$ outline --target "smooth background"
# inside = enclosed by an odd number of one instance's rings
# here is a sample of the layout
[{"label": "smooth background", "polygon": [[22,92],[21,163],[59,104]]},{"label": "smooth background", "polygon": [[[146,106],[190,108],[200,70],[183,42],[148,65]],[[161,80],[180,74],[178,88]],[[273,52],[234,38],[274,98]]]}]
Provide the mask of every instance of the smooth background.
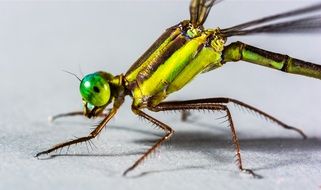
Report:
[{"label": "smooth background", "polygon": [[[118,2],[101,1],[97,2],[60,1],[34,2],[30,1],[10,2],[0,3],[0,103],[0,189],[148,189],[166,189],[174,187],[178,189],[307,189],[320,189],[321,183],[321,85],[320,80],[299,76],[291,75],[243,62],[226,64],[224,67],[200,76],[178,93],[173,94],[169,99],[186,99],[225,96],[241,100],[259,108],[289,124],[303,129],[310,139],[303,141],[298,134],[283,129],[276,125],[242,109],[231,106],[234,121],[240,138],[244,167],[250,168],[265,178],[259,180],[253,179],[247,175],[239,173],[233,161],[234,152],[231,141],[229,128],[219,118],[221,114],[197,113],[190,117],[191,123],[183,123],[179,121],[180,114],[151,114],[169,124],[177,131],[170,142],[163,146],[152,156],[126,178],[121,175],[124,170],[130,166],[163,133],[138,119],[130,111],[130,97],[110,124],[94,142],[97,147],[87,149],[85,144],[70,147],[69,155],[56,156],[51,159],[39,160],[33,157],[36,153],[62,141],[87,134],[98,121],[89,121],[80,117],[66,118],[50,124],[47,120],[49,115],[81,109],[81,100],[78,90],[79,81],[60,70],[66,70],[80,74],[79,68],[85,73],[103,70],[116,74],[125,72],[130,66],[166,28],[188,18],[188,1]],[[317,1],[226,1],[214,6],[205,27],[227,27],[256,18],[312,4]],[[321,64],[321,34],[291,35],[260,35],[245,37],[231,38],[229,42],[239,40],[255,46],[281,53],[285,53],[304,60]],[[66,154],[66,148],[61,153]]]}]

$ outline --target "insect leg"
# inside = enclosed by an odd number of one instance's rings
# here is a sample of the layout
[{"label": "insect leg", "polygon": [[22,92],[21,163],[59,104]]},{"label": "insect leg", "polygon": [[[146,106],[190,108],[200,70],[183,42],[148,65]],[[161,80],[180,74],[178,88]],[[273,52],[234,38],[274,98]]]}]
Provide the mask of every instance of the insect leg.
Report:
[{"label": "insect leg", "polygon": [[174,131],[174,130],[165,124],[148,115],[142,111],[134,107],[132,107],[133,112],[139,116],[147,120],[164,130],[166,134],[161,138],[150,148],[130,167],[122,174],[125,175],[130,171],[134,169],[140,164],[141,164],[143,160],[145,160],[148,156],[149,155],[155,151],[161,144],[167,140],[173,135]]},{"label": "insect leg", "polygon": [[231,98],[219,97],[217,98],[213,98],[207,99],[211,102],[223,103],[227,104],[229,103],[233,103],[250,110],[261,115],[267,119],[273,122],[274,122],[284,128],[287,129],[295,131],[301,135],[303,139],[307,139],[307,137],[303,131],[295,127],[290,126],[272,116],[252,106],[245,103]]},{"label": "insect leg", "polygon": [[208,101],[212,99],[200,99],[198,100],[179,101],[165,102],[161,103],[158,105],[154,107],[150,107],[149,109],[156,112],[160,111],[181,110],[202,110],[207,109],[205,110],[221,111],[225,111],[227,115],[228,120],[232,135],[232,139],[233,143],[235,146],[236,155],[237,159],[236,161],[239,169],[243,172],[250,174],[254,177],[260,178],[261,176],[255,174],[252,170],[243,168],[241,156],[240,151],[240,145],[239,141],[237,137],[236,131],[233,123],[231,114],[227,106],[216,102],[214,102]]},{"label": "insect leg", "polygon": [[98,135],[108,122],[116,113],[118,108],[113,108],[110,112],[100,123],[88,136],[81,137],[76,139],[72,140],[62,143],[58,144],[47,150],[37,153],[36,156],[37,157],[44,154],[48,154],[54,151],[64,147],[79,143],[88,141],[94,138]]},{"label": "insect leg", "polygon": [[198,100],[177,101],[163,102],[158,105],[159,106],[168,106],[168,104],[176,104],[176,102],[183,102],[188,104],[195,103],[201,103],[206,102],[211,103],[224,104],[233,103],[240,106],[245,108],[258,114],[261,115],[268,120],[273,122],[286,129],[292,130],[298,133],[302,136],[303,139],[307,139],[307,136],[302,130],[295,127],[290,126],[272,116],[250,105],[235,99],[222,97],[218,97],[216,98],[210,98]]}]

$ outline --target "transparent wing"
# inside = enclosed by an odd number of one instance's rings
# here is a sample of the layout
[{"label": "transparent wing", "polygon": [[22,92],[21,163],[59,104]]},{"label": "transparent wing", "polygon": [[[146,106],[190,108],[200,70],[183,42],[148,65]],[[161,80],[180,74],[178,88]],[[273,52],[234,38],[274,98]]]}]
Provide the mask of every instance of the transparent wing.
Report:
[{"label": "transparent wing", "polygon": [[195,27],[202,26],[206,20],[209,13],[213,5],[218,3],[222,1],[223,0],[192,0],[190,4],[190,20],[193,26]]},{"label": "transparent wing", "polygon": [[[316,32],[321,31],[321,14],[319,14],[321,10],[321,3],[311,6],[291,11],[270,16],[248,22],[228,28],[222,30],[223,35],[227,37],[231,36],[242,35],[246,35],[258,33],[293,33],[312,32]],[[277,22],[276,21],[282,19],[288,19],[287,21]],[[293,19],[294,15],[296,17],[302,17]],[[265,24],[270,22],[276,23]],[[316,16],[316,12],[319,12]],[[310,15],[313,13],[315,15]],[[305,15],[309,14],[309,16]]]}]

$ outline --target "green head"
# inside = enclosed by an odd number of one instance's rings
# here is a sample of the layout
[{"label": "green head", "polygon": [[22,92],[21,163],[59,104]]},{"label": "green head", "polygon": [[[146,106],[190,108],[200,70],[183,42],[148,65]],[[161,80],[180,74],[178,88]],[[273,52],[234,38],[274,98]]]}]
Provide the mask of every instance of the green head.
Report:
[{"label": "green head", "polygon": [[83,99],[86,104],[87,102],[87,108],[96,107],[102,107],[106,106],[109,102],[111,97],[111,91],[110,86],[108,82],[109,74],[102,72],[98,72],[90,74],[89,74],[84,77],[81,81],[80,86],[80,92]]}]

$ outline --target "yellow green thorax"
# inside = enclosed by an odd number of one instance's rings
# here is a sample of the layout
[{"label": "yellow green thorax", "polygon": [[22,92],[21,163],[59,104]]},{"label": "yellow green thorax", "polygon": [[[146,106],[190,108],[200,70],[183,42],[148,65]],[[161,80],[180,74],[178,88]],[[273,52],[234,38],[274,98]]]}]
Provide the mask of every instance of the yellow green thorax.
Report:
[{"label": "yellow green thorax", "polygon": [[140,72],[145,69],[150,64],[155,60],[156,60],[168,49],[169,45],[181,32],[180,28],[178,26],[159,46],[154,52],[152,52],[150,56],[138,67],[137,68],[126,75],[126,80],[129,82],[131,82],[135,80],[139,72]]},{"label": "yellow green thorax", "polygon": [[167,90],[168,94],[176,91],[180,89],[193,79],[196,75],[207,69],[211,63],[212,63],[211,67],[215,67],[216,68],[220,66],[221,66],[221,57],[220,53],[216,52],[213,48],[209,47],[204,47],[198,54],[184,69],[175,79],[169,86]]},{"label": "yellow green thorax", "polygon": [[[224,47],[225,40],[219,34],[219,28],[214,30],[207,30],[199,32],[196,30],[189,30],[186,32],[188,40],[186,42],[182,47],[178,49],[167,59],[161,64],[157,68],[149,77],[143,80],[135,79],[137,86],[131,90],[135,106],[142,106],[148,103],[153,105],[157,105],[161,101],[169,94],[178,90],[185,86],[189,82],[198,74],[221,66],[221,53]],[[125,78],[128,80],[135,80],[131,77],[135,77],[134,73],[144,72],[144,67],[140,67]],[[151,62],[151,60],[155,59],[155,52],[160,52],[158,48],[147,60]],[[160,46],[164,50],[170,41],[165,40]],[[145,69],[149,67],[146,62]]]},{"label": "yellow green thorax", "polygon": [[206,38],[205,34],[201,36],[193,39],[186,44],[186,45],[179,49],[168,59],[161,65],[158,68],[151,76],[151,77],[144,81],[143,82],[143,83],[139,85],[141,91],[143,95],[148,96],[154,95],[156,93],[161,89],[164,89],[164,87],[169,85],[184,68],[190,61],[195,55],[197,52],[197,50],[201,44],[203,44],[206,39]]}]

